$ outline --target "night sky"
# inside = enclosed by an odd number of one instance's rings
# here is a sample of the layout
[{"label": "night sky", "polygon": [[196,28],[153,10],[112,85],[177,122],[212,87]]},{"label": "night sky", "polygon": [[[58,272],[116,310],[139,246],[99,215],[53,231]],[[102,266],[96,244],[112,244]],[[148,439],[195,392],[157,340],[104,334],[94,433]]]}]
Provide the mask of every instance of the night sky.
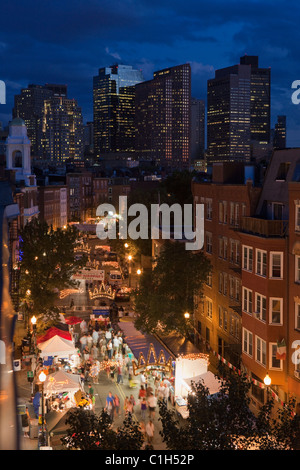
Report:
[{"label": "night sky", "polygon": [[5,80],[7,87],[7,105],[0,105],[0,120],[5,126],[11,118],[14,95],[29,84],[61,83],[68,84],[68,98],[76,98],[82,108],[85,122],[93,119],[92,100],[92,79],[100,67],[108,66],[118,62],[143,70],[145,80],[151,79],[154,71],[188,62],[192,68],[192,96],[206,100],[207,79],[213,78],[215,69],[237,64],[241,55],[258,55],[260,67],[271,67],[272,74],[271,105],[273,127],[278,114],[287,114],[287,146],[300,146],[300,105],[293,105],[291,99],[291,83],[300,78],[300,55],[299,32],[300,5],[297,1],[267,0],[263,1],[249,0],[207,0],[153,0],[149,1],[125,0],[13,0],[3,3],[0,13],[0,80]]}]

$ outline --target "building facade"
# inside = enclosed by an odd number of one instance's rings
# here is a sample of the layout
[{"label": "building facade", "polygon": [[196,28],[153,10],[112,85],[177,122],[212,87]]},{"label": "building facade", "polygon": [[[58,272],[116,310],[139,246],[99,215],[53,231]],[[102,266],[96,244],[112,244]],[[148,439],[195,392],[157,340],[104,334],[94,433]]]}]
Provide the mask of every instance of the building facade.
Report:
[{"label": "building facade", "polygon": [[[99,69],[98,75],[93,78],[93,102],[94,124],[94,148],[95,156],[98,157],[102,154],[114,152],[132,151],[134,131],[134,91],[131,87],[144,80],[141,70],[135,70],[132,66],[124,65],[114,65],[112,66]],[[126,136],[125,140],[122,139]]]},{"label": "building facade", "polygon": [[209,162],[224,161],[232,161],[237,160],[246,162],[250,161],[253,146],[256,153],[260,147],[267,153],[266,147],[270,142],[270,69],[258,67],[258,56],[245,56],[240,58],[240,64],[215,71],[215,78],[208,80],[207,89],[207,136],[208,158]]},{"label": "building facade", "polygon": [[153,79],[139,84],[135,86],[135,131],[136,135],[135,141],[136,158],[149,160],[168,167],[182,169],[189,167],[190,161],[191,117],[191,69],[189,64],[184,64],[155,72]]},{"label": "building facade", "polygon": [[212,271],[204,287],[203,298],[199,298],[198,307],[194,314],[194,325],[206,346],[227,359],[236,366],[240,365],[241,352],[242,314],[241,304],[242,300],[241,257],[241,241],[237,230],[239,226],[241,215],[253,214],[260,188],[255,187],[253,179],[248,180],[244,165],[236,163],[226,163],[213,164],[212,182],[193,181],[192,186],[193,199],[195,204],[204,204],[204,252],[211,263]]}]

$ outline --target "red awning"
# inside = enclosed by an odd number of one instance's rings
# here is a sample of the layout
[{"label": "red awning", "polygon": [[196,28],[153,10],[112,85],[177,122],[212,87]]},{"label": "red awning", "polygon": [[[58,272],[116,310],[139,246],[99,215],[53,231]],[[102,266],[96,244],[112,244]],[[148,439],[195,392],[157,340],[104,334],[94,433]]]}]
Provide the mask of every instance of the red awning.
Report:
[{"label": "red awning", "polygon": [[37,344],[44,342],[55,336],[57,336],[56,335],[68,340],[72,340],[72,337],[70,333],[66,331],[64,331],[54,327],[50,327],[44,335],[37,338]]},{"label": "red awning", "polygon": [[65,317],[65,322],[70,325],[71,325],[75,324],[80,323],[82,322],[82,318],[74,316],[69,316],[71,317]]}]

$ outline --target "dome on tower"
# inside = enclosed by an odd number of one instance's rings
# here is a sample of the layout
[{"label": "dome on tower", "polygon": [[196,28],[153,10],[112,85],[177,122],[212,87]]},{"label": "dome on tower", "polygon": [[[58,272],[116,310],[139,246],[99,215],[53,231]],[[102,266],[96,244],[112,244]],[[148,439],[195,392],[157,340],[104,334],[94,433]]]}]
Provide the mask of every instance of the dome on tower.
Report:
[{"label": "dome on tower", "polygon": [[12,126],[25,126],[25,122],[20,118],[19,117],[15,118],[11,121],[9,125]]}]

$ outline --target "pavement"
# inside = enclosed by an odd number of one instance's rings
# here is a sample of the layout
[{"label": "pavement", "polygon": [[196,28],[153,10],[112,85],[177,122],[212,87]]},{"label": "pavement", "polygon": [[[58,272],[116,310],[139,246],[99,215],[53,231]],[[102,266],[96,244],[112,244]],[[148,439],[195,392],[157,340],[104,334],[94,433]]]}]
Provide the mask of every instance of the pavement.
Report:
[{"label": "pavement", "polygon": [[[135,397],[136,405],[134,409],[133,417],[136,422],[141,422],[141,414],[138,399],[138,395],[140,387],[139,377],[137,377],[137,386],[134,388],[130,388],[127,375],[123,377],[123,383],[119,384],[110,378],[105,371],[101,371],[99,375],[99,384],[93,384],[95,399],[95,414],[100,413],[105,406],[106,402],[106,398],[111,391],[113,395],[118,395],[120,399],[120,415],[114,418],[113,425],[115,429],[121,425],[125,417],[124,404],[124,400],[132,394]],[[21,371],[15,371],[16,376],[18,399],[18,404],[27,406],[31,419],[36,419],[31,401],[32,389],[32,384],[27,381],[27,373],[30,369],[30,366],[23,363]],[[162,426],[159,415],[158,405],[153,421],[155,429],[153,441],[152,443],[154,450],[165,450],[166,447],[162,440],[160,433]],[[25,438],[21,430],[20,443],[20,450],[38,450],[38,438]],[[135,333],[140,338],[140,332],[134,329],[132,318],[126,316],[119,324],[120,329],[124,325],[124,332],[128,331],[128,326],[132,337]],[[58,450],[62,449],[59,439],[54,439],[52,444],[54,450]],[[85,384],[85,389],[88,393],[88,384]],[[173,405],[168,404],[169,408]],[[57,445],[53,446],[54,441]]]},{"label": "pavement", "polygon": [[[125,415],[123,407],[125,398],[133,394],[137,403],[134,409],[133,418],[139,423],[141,419],[141,415],[138,402],[139,385],[135,388],[130,388],[128,379],[125,375],[123,384],[118,384],[107,376],[106,372],[102,371],[99,376],[99,384],[93,384],[95,399],[95,412],[99,414],[105,406],[107,394],[111,391],[113,395],[117,394],[120,399],[120,416],[115,418],[112,426],[116,428],[123,423]],[[33,410],[33,406],[31,402],[32,388],[32,384],[27,381],[27,372],[31,368],[23,363],[21,371],[16,371],[16,378],[18,394],[18,403],[27,405],[29,410],[30,417],[34,419],[36,418]],[[58,302],[59,307],[65,306],[66,313],[79,316],[88,319],[91,312],[85,311],[87,307],[91,307],[86,291],[85,293],[73,294]],[[155,414],[154,421],[155,430],[152,445],[155,450],[164,450],[166,448],[159,433],[162,427],[157,406],[157,410]],[[133,318],[129,317],[123,317],[119,323],[119,327],[128,333],[128,326],[131,337],[135,335],[138,337],[142,334],[136,330],[133,325]],[[20,443],[20,450],[38,450],[38,438],[24,438],[21,430]],[[24,335],[22,329],[22,324],[18,324],[15,336],[20,340]],[[153,338],[147,337],[144,342],[144,346],[157,341],[153,336]],[[71,313],[70,309],[70,302],[72,298],[75,307]],[[56,441],[57,449],[61,448],[59,440]],[[126,302],[126,307],[130,310],[131,304]],[[129,280],[127,279],[124,284],[128,285]],[[132,283],[137,282],[135,279],[131,279]],[[97,240],[91,243],[100,243]],[[87,392],[88,386],[84,385]],[[138,352],[135,351],[135,357]],[[125,308],[125,301],[123,305]]]}]

